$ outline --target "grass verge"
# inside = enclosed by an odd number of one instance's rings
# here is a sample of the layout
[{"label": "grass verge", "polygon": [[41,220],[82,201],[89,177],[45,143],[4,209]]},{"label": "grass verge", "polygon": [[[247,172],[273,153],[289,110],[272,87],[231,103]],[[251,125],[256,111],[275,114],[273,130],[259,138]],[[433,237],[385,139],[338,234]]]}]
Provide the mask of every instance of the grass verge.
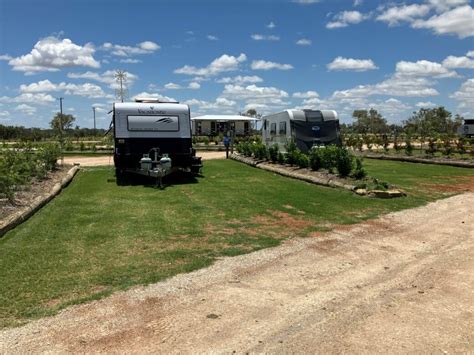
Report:
[{"label": "grass verge", "polygon": [[53,314],[66,306],[103,297],[116,290],[126,289],[134,285],[154,283],[178,273],[187,272],[210,265],[218,256],[232,256],[275,245],[289,236],[307,236],[313,232],[330,230],[334,225],[355,223],[388,212],[414,207],[458,191],[437,190],[432,186],[434,181],[445,186],[474,180],[474,170],[468,169],[365,159],[365,164],[369,174],[397,185],[410,193],[406,198],[384,200],[361,197],[347,191],[321,187],[283,177],[229,160],[206,161],[203,176],[193,180],[179,180],[162,191],[140,182],[117,187],[111,168],[84,169],[62,193],[25,223],[16,228],[0,240],[0,327],[15,326],[31,319]]}]

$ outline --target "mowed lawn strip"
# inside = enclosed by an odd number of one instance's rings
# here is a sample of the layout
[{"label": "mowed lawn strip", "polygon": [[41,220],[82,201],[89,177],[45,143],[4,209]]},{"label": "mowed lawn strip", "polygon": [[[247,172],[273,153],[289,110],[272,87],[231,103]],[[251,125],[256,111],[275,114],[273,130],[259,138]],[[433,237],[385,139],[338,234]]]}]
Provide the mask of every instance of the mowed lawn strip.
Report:
[{"label": "mowed lawn strip", "polygon": [[438,181],[454,181],[474,178],[474,171],[470,169],[370,160],[366,159],[368,173],[414,192],[405,198],[384,200],[361,197],[347,191],[322,187],[283,177],[229,160],[206,161],[202,176],[193,181],[180,181],[161,190],[139,183],[117,187],[112,168],[85,169],[79,172],[73,183],[51,202],[26,222],[11,231],[0,240],[0,327],[16,326],[30,319],[53,314],[66,306],[102,297],[114,291],[128,288],[135,285],[153,283],[178,273],[187,272],[210,265],[218,256],[236,255],[279,244],[281,240],[291,236],[307,236],[314,232],[329,230],[336,225],[354,223],[388,212],[413,207],[452,193],[434,193],[429,185],[435,176]]}]

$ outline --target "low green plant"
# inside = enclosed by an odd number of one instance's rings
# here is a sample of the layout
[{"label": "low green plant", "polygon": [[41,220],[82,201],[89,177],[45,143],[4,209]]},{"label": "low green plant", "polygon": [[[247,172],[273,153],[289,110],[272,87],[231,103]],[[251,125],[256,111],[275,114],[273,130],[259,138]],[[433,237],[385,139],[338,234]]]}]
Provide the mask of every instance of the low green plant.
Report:
[{"label": "low green plant", "polygon": [[268,148],[268,155],[270,160],[274,163],[278,162],[279,148],[278,144],[274,144]]},{"label": "low green plant", "polygon": [[278,154],[277,161],[279,164],[284,164],[286,160],[285,155],[281,152],[279,150]]},{"label": "low green plant", "polygon": [[321,148],[315,147],[314,147],[310,150],[309,155],[309,166],[312,170],[316,171],[320,169],[322,167],[321,156]]},{"label": "low green plant", "polygon": [[339,147],[337,148],[336,163],[336,168],[340,176],[345,177],[349,176],[349,173],[350,175],[352,168],[353,158],[352,154],[345,148]]},{"label": "low green plant", "polygon": [[411,137],[409,136],[407,136],[405,140],[405,151],[406,155],[411,156],[413,152],[413,146],[411,142]]},{"label": "low green plant", "polygon": [[364,178],[367,175],[362,163],[362,159],[360,158],[356,158],[355,161],[355,166],[352,175],[354,178],[359,180]]},{"label": "low green plant", "polygon": [[258,160],[266,160],[268,156],[268,154],[266,146],[262,143],[255,143],[251,144],[251,149],[254,157]]},{"label": "low green plant", "polygon": [[308,168],[309,164],[309,156],[301,152],[299,152],[296,157],[296,164],[301,168]]}]

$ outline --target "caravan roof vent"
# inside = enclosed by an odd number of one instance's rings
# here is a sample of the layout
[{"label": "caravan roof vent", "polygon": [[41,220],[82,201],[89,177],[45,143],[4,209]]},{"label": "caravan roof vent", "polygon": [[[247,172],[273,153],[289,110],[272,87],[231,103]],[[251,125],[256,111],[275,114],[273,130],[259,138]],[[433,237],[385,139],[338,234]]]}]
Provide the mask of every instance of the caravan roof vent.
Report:
[{"label": "caravan roof vent", "polygon": [[174,103],[179,104],[179,102],[175,101],[162,101],[158,98],[148,97],[137,97],[136,99],[135,97],[135,102],[146,103]]}]

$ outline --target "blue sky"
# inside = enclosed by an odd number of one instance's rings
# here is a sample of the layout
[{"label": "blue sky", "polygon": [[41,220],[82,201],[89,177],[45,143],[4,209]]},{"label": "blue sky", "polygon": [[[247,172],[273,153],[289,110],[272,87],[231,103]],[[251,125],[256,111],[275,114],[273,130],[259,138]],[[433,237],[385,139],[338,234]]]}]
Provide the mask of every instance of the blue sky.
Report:
[{"label": "blue sky", "polygon": [[451,112],[474,117],[474,11],[470,0],[432,0],[393,2],[369,0],[190,1],[34,0],[0,0],[0,124],[46,127],[59,107],[58,97],[64,97],[64,112],[74,114],[79,127],[92,127],[92,106],[97,108],[98,127],[107,127],[111,119],[107,114],[115,100],[114,70],[121,69],[127,72],[128,97],[147,96],[173,99],[190,105],[193,116],[204,114],[234,114],[253,108],[263,114],[292,108],[336,109],[342,122],[350,123],[353,109],[377,108],[390,122],[401,122],[421,107],[446,106]]}]

